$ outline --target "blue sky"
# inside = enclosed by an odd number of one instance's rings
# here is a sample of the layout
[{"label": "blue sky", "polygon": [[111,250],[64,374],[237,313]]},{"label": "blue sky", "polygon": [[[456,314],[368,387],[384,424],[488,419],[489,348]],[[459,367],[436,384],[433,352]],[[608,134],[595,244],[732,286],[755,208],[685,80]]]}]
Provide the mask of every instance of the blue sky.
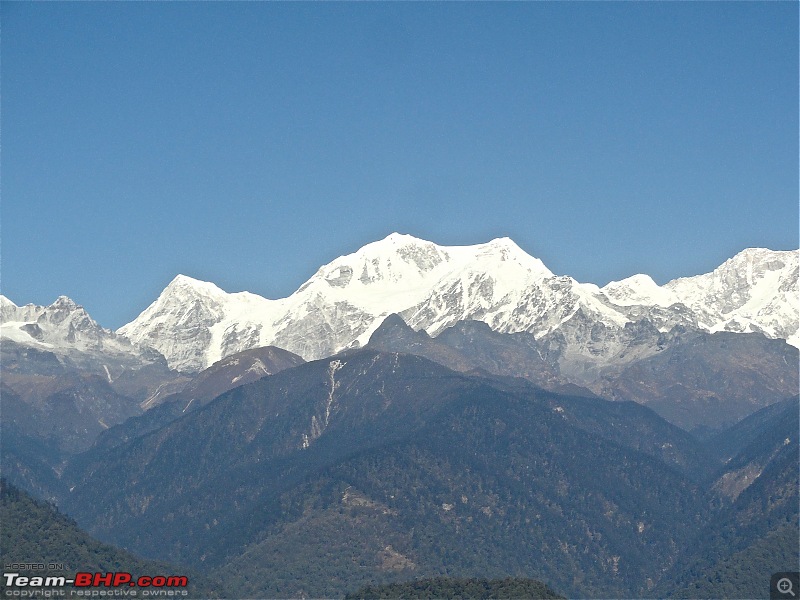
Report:
[{"label": "blue sky", "polygon": [[229,291],[247,290],[274,298],[290,294],[322,264],[397,230],[443,244],[472,244],[507,235],[557,273],[600,284],[644,271],[659,281],[709,271],[744,247],[798,248],[798,3],[19,3],[3,2],[0,80],[1,203],[0,208],[1,292],[17,303],[47,304],[63,293],[82,303],[103,326],[115,328],[136,317],[178,272],[212,281]]}]

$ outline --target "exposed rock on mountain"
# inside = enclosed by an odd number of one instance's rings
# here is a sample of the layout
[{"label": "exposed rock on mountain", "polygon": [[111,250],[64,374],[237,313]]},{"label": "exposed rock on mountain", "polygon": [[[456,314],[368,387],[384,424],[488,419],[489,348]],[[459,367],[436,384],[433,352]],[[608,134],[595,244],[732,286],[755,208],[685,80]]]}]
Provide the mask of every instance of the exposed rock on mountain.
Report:
[{"label": "exposed rock on mountain", "polygon": [[128,339],[98,325],[81,306],[65,296],[60,297],[50,306],[27,305],[19,307],[5,297],[0,296],[0,336],[4,381],[15,387],[33,385],[37,377],[50,377],[76,372],[86,375],[95,375],[106,381],[117,393],[144,402],[180,389],[187,379],[169,368],[163,356],[152,348],[132,344]]},{"label": "exposed rock on mountain", "polygon": [[686,335],[677,337],[661,352],[604,377],[588,386],[597,393],[606,398],[634,400],[651,407],[669,421],[690,430],[699,426],[715,429],[729,426],[764,407],[798,394],[798,349],[779,340],[769,339],[760,334],[747,334],[691,332]]},{"label": "exposed rock on mountain", "polygon": [[[280,348],[272,347],[259,347],[236,353],[218,361],[192,378],[180,392],[167,397],[169,401],[177,401],[196,402],[202,406],[228,390],[257,380],[261,378],[301,364],[305,362],[301,357]],[[155,405],[151,402],[145,409]]]},{"label": "exposed rock on mountain", "polygon": [[304,363],[300,357],[282,349],[270,347],[248,350],[226,357],[193,377],[182,391],[168,396],[162,401],[148,405],[145,413],[100,433],[92,451],[100,450],[121,445],[128,441],[164,426],[174,420],[198,409],[220,395],[232,389]]}]

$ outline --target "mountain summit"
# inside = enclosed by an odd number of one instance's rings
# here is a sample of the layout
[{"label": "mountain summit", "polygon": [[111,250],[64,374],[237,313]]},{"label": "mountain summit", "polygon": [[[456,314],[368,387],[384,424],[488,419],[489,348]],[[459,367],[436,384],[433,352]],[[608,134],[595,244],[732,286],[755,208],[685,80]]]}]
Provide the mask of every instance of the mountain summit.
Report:
[{"label": "mountain summit", "polygon": [[310,360],[328,356],[344,349],[363,346],[385,317],[396,312],[412,327],[435,335],[460,320],[481,320],[497,331],[509,333],[527,331],[540,338],[560,332],[577,344],[575,351],[591,359],[601,354],[611,358],[617,345],[630,343],[628,324],[645,322],[662,333],[677,325],[709,331],[760,332],[798,345],[798,251],[778,252],[762,249],[747,249],[711,273],[676,280],[659,287],[648,275],[638,275],[600,287],[553,274],[540,260],[529,255],[507,237],[472,246],[441,246],[409,235],[395,233],[324,265],[290,297],[272,301],[247,292],[229,294],[210,283],[179,275],[141,315],[117,331],[138,345],[155,348],[166,357],[171,367],[185,371],[199,371],[225,356],[253,347],[275,345]]},{"label": "mountain summit", "polygon": [[4,340],[43,350],[75,354],[88,353],[111,355],[128,355],[132,350],[130,341],[98,325],[89,315],[85,309],[66,296],[60,296],[49,306],[26,305],[18,306],[4,296],[0,295],[0,332]]},{"label": "mountain summit", "polygon": [[[258,346],[275,345],[312,359],[330,355],[344,348],[365,345],[373,331],[387,315],[410,309],[420,312],[436,304],[434,320],[427,328],[437,331],[468,315],[491,307],[512,304],[521,290],[554,275],[539,260],[528,255],[507,237],[476,246],[444,247],[406,235],[394,233],[384,239],[367,245],[322,267],[290,297],[278,300],[268,300],[247,292],[227,294],[213,284],[178,275],[138,318],[119,329],[118,333],[141,345],[153,347],[165,355],[172,367],[188,371],[199,370],[232,353]],[[449,298],[452,290],[459,290],[456,309]]]}]

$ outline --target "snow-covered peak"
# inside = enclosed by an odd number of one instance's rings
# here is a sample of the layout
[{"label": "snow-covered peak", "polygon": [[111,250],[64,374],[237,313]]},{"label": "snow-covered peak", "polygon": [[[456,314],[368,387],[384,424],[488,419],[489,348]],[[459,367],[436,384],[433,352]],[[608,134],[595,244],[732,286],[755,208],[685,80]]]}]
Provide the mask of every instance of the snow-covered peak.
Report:
[{"label": "snow-covered peak", "polygon": [[69,310],[75,310],[79,308],[79,307],[72,299],[65,295],[61,295],[51,304],[50,308],[56,309]]},{"label": "snow-covered peak", "polygon": [[658,285],[648,274],[637,274],[619,281],[613,281],[599,290],[612,302],[618,306],[655,305],[665,307],[670,306],[678,301],[674,294]]},{"label": "snow-covered peak", "polygon": [[84,308],[66,296],[60,296],[49,306],[28,305],[18,306],[3,296],[0,300],[0,337],[27,346],[36,347],[58,352],[70,352],[74,350],[82,352],[90,352],[131,353],[131,347],[127,340],[118,338],[110,331],[97,324],[90,316]]},{"label": "snow-covered peak", "polygon": [[[246,292],[227,294],[214,285],[181,275],[175,278],[160,295],[138,318],[117,331],[137,344],[154,347],[167,357],[172,367],[188,371],[199,370],[232,353],[261,345],[276,345],[310,359],[329,355],[345,347],[366,343],[369,336],[386,315],[406,310],[436,296],[447,302],[447,289],[458,288],[464,310],[500,303],[510,306],[523,290],[553,274],[538,260],[528,255],[507,237],[474,246],[442,246],[406,234],[392,233],[385,238],[368,244],[323,266],[290,297],[271,301]],[[458,320],[464,311],[455,309],[451,316]]]},{"label": "snow-covered peak", "polygon": [[455,280],[470,279],[483,274],[491,276],[499,291],[504,294],[512,287],[553,275],[539,260],[527,254],[508,238],[500,238],[484,244],[469,246],[442,246],[405,234],[393,233],[382,240],[365,245],[354,253],[343,256],[320,268],[290,299],[296,301],[314,296],[324,297],[332,302],[343,302],[375,315],[384,316],[404,309],[423,301],[433,289]]},{"label": "snow-covered peak", "polygon": [[224,312],[224,305],[228,304],[231,298],[238,294],[229,294],[214,284],[183,275],[177,275],[167,286],[158,297],[135,321],[120,328],[117,332],[136,340],[135,323],[145,320],[152,323],[162,321],[166,318],[178,318],[179,323],[199,319],[209,321],[217,321]]},{"label": "snow-covered peak", "polygon": [[172,368],[188,371],[198,371],[234,352],[269,344],[262,343],[261,331],[265,323],[271,323],[277,316],[276,311],[280,304],[248,292],[228,293],[212,283],[199,280],[183,275],[177,275],[153,302],[133,321],[120,328],[117,333],[126,337],[139,346],[154,348],[164,355]]},{"label": "snow-covered peak", "polygon": [[366,285],[387,278],[396,280],[429,272],[448,258],[447,254],[442,247],[406,234],[393,233],[381,240],[367,244],[355,252],[338,258],[318,270],[327,278],[338,269],[350,267],[361,267],[359,273],[354,273],[355,279]]},{"label": "snow-covered peak", "polygon": [[88,315],[84,309],[67,296],[61,295],[50,306],[42,306],[31,304],[19,306],[4,296],[0,296],[0,323],[19,322],[43,322],[56,321],[60,322],[66,319],[76,319],[83,320],[88,319],[92,327],[99,327]]},{"label": "snow-covered peak", "polygon": [[532,278],[543,279],[554,275],[539,259],[530,255],[517,245],[514,241],[507,237],[502,237],[480,244],[468,246],[460,246],[442,247],[446,252],[466,265],[470,266],[480,263],[487,265],[494,263],[498,265],[508,262],[514,263],[527,270]]},{"label": "snow-covered peak", "polygon": [[514,241],[507,237],[503,237],[494,239],[487,243],[469,247],[466,248],[474,248],[476,252],[476,257],[503,262],[515,262],[530,272],[531,277],[535,279],[544,279],[555,275],[545,266],[541,260],[530,255],[517,245]]},{"label": "snow-covered peak", "polygon": [[709,273],[670,281],[664,287],[675,295],[698,315],[700,324],[712,331],[724,330],[740,332],[759,331],[771,336],[786,339],[793,343],[798,339],[798,280],[800,251],[775,251],[763,248],[750,248],[742,251]]},{"label": "snow-covered peak", "polygon": [[0,294],[0,323],[8,321],[15,320],[19,309],[19,307],[6,297]]},{"label": "snow-covered peak", "polygon": [[361,248],[363,249],[369,246],[374,247],[388,244],[395,245],[405,245],[419,243],[430,243],[409,234],[404,234],[397,232],[392,232],[382,240],[370,243]]},{"label": "snow-covered peak", "polygon": [[188,294],[194,296],[202,295],[205,296],[224,296],[226,292],[213,283],[200,280],[181,274],[179,274],[169,283],[162,293],[162,295],[184,295]]},{"label": "snow-covered peak", "polygon": [[501,237],[499,238],[495,238],[484,244],[479,245],[487,248],[488,249],[496,249],[501,252],[506,251],[504,252],[520,253],[528,256],[510,237]]},{"label": "snow-covered peak", "polygon": [[690,277],[676,279],[667,283],[664,287],[674,292],[690,305],[711,300],[724,301],[728,310],[739,308],[748,303],[771,296],[776,292],[796,292],[798,285],[798,268],[800,251],[774,251],[762,248],[749,248],[739,253],[709,273]]},{"label": "snow-covered peak", "polygon": [[800,252],[796,250],[786,251],[775,251],[764,248],[749,248],[740,252],[709,273],[695,276],[676,279],[667,283],[665,287],[672,289],[687,289],[691,287],[713,288],[752,286],[771,273],[780,273],[788,276],[798,268],[798,259]]}]

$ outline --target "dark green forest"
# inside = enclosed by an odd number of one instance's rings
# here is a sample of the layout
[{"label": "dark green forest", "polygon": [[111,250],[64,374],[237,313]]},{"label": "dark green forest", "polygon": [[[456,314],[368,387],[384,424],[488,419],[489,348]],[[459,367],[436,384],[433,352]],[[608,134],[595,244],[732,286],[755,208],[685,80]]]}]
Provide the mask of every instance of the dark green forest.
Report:
[{"label": "dark green forest", "polygon": [[345,600],[391,599],[421,600],[425,599],[462,600],[518,599],[522,600],[553,599],[565,598],[557,594],[539,581],[528,579],[510,578],[489,580],[472,578],[466,579],[440,577],[379,586],[367,586],[345,596]]},{"label": "dark green forest", "polygon": [[[128,572],[134,576],[177,575],[187,575],[189,583],[189,598],[220,598],[219,588],[205,576],[201,576],[185,568],[158,561],[146,560],[113,546],[99,542],[80,529],[74,521],[63,514],[52,504],[37,500],[0,477],[0,555],[4,565],[10,563],[63,565],[63,569],[46,569],[24,574],[34,576],[63,576],[70,578],[77,572]],[[6,585],[3,579],[0,587]]]}]

